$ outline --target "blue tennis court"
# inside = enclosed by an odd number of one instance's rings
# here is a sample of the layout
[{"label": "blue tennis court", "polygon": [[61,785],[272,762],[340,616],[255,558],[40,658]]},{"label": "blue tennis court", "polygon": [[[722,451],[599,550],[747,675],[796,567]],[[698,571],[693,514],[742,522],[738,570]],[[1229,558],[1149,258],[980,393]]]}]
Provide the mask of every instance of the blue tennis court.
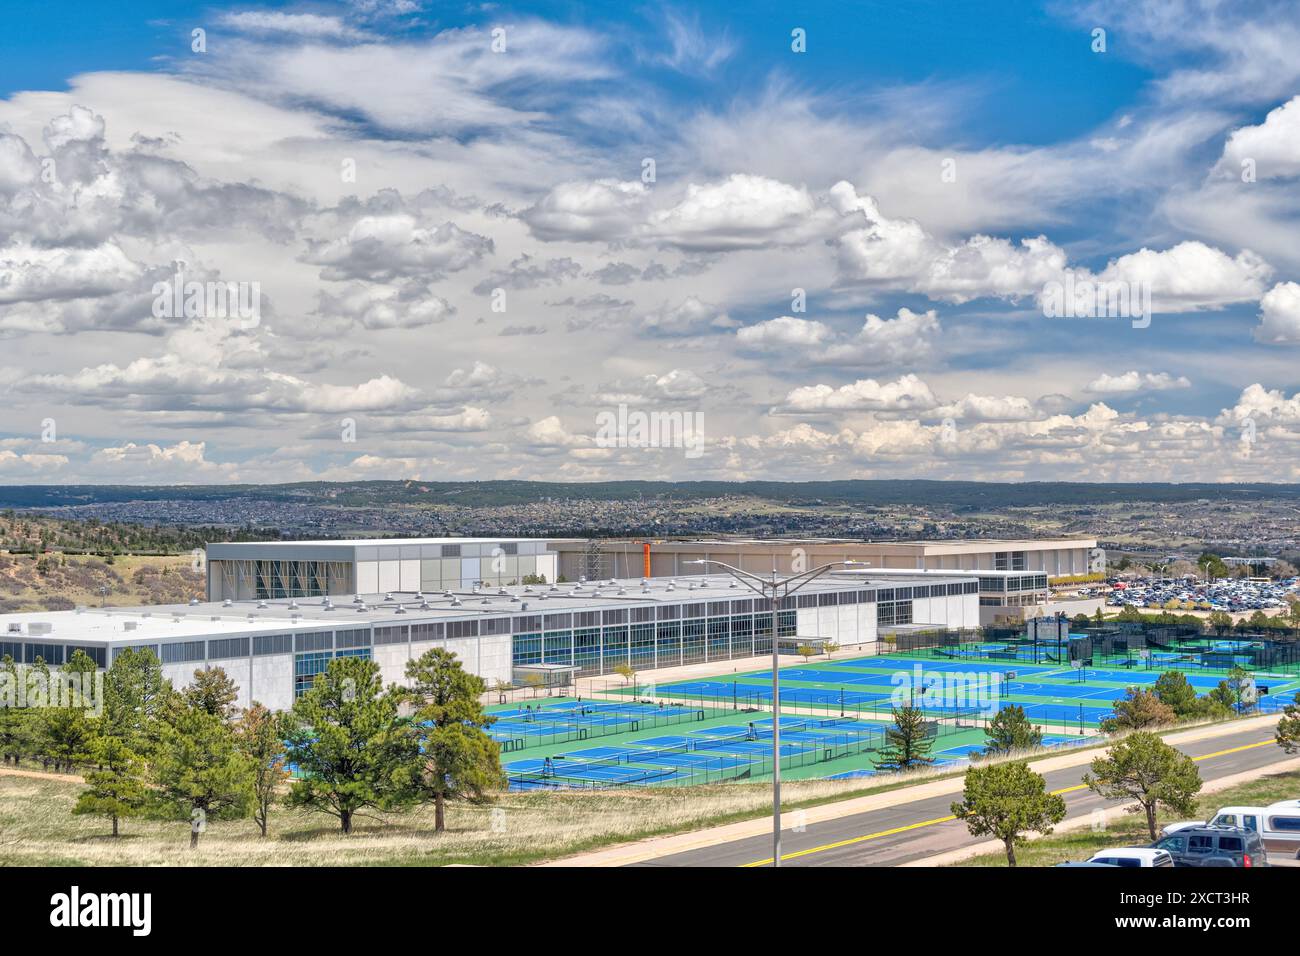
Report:
[{"label": "blue tennis court", "polygon": [[[771,769],[773,725],[769,717],[744,724],[718,726],[683,734],[667,734],[642,739],[626,746],[596,746],[543,758],[520,759],[503,764],[512,789],[657,785],[671,785],[729,779]],[[811,718],[786,715],[781,718],[782,738],[779,754],[782,766],[800,766],[876,749],[884,738],[884,728],[878,724],[835,718]]]}]

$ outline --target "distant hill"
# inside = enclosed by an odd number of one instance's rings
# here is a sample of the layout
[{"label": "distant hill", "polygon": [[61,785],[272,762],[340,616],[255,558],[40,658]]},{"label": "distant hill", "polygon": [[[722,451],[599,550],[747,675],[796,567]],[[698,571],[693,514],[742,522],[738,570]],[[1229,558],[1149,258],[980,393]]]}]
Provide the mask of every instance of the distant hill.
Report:
[{"label": "distant hill", "polygon": [[519,481],[448,482],[409,481],[307,482],[267,485],[147,486],[107,485],[0,485],[0,508],[30,509],[120,502],[244,500],[325,503],[348,507],[388,505],[451,504],[473,507],[525,504],[547,499],[624,500],[640,498],[684,501],[731,496],[744,496],[789,504],[930,505],[962,510],[1016,506],[1095,505],[1117,502],[1175,503],[1207,498],[1224,502],[1300,497],[1300,484],[1135,483],[1110,484],[1057,482],[1000,483],[921,480],[847,480],[806,482],[634,481],[567,483]]}]

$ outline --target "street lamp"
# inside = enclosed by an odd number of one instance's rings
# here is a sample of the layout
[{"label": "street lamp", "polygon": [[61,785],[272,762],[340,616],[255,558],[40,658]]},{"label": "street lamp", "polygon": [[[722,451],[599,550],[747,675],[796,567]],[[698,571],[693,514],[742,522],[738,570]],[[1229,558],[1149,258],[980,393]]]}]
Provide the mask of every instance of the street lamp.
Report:
[{"label": "street lamp", "polygon": [[779,612],[786,597],[832,568],[866,563],[850,560],[828,563],[783,579],[778,579],[775,568],[771,578],[767,579],[719,561],[702,559],[695,559],[683,563],[697,565],[715,565],[725,570],[740,582],[770,602],[772,614],[772,697],[773,731],[773,867],[779,867],[781,862],[781,819],[780,740],[779,719],[780,713],[779,656]]}]

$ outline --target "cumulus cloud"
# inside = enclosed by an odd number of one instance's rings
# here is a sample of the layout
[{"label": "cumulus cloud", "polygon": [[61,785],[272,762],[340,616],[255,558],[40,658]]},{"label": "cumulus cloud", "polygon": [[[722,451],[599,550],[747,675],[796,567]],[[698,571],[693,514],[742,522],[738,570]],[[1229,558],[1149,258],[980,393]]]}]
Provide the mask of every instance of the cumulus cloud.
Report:
[{"label": "cumulus cloud", "polygon": [[1104,373],[1084,387],[1087,392],[1099,394],[1125,394],[1143,391],[1161,391],[1173,389],[1190,388],[1191,382],[1184,376],[1173,376],[1166,372],[1146,373],[1133,370],[1117,375]]},{"label": "cumulus cloud", "polygon": [[354,325],[370,330],[419,328],[442,322],[457,312],[445,299],[434,293],[431,284],[411,279],[394,287],[360,282],[349,284],[337,294],[321,292],[318,298],[317,314],[342,319],[346,325]]},{"label": "cumulus cloud", "polygon": [[928,356],[940,331],[940,324],[934,310],[919,314],[903,307],[894,319],[885,319],[873,314],[867,315],[863,325],[855,335],[841,335],[824,322],[783,316],[737,330],[737,342],[745,348],[791,352],[804,364],[852,367],[874,367],[915,362]]},{"label": "cumulus cloud", "polygon": [[731,329],[738,324],[720,309],[693,296],[689,296],[676,306],[666,306],[642,316],[639,326],[643,332],[654,335],[679,336],[714,333]]},{"label": "cumulus cloud", "polygon": [[493,251],[492,239],[460,229],[455,223],[448,221],[431,228],[420,225],[413,216],[404,213],[384,216],[365,216],[352,225],[347,234],[332,240],[312,242],[302,258],[306,262],[323,266],[321,277],[333,280],[362,279],[385,282],[400,278],[438,278],[467,267]]},{"label": "cumulus cloud", "polygon": [[1273,345],[1289,345],[1300,344],[1300,284],[1288,281],[1273,286],[1260,300],[1260,321],[1254,332],[1255,339],[1261,343]]},{"label": "cumulus cloud", "polygon": [[736,337],[740,345],[750,348],[766,349],[790,347],[800,348],[818,345],[826,341],[833,333],[831,328],[822,322],[786,316],[782,316],[736,330]]},{"label": "cumulus cloud", "polygon": [[808,413],[834,411],[924,411],[934,408],[939,404],[928,385],[914,374],[907,374],[891,382],[881,382],[874,379],[865,379],[837,388],[824,384],[800,387],[789,392],[778,410],[795,413]]},{"label": "cumulus cloud", "polygon": [[1268,113],[1263,123],[1236,129],[1228,136],[1219,168],[1225,176],[1236,178],[1243,174],[1243,164],[1251,163],[1255,177],[1262,179],[1285,179],[1300,176],[1300,96],[1296,96]]}]

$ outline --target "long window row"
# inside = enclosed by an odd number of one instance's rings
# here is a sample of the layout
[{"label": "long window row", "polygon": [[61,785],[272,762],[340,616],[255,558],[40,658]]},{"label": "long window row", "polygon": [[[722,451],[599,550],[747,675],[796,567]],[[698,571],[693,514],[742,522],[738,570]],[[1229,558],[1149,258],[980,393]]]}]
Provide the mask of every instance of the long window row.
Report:
[{"label": "long window row", "polygon": [[[581,675],[611,673],[624,664],[638,670],[645,670],[744,657],[772,652],[771,613],[709,618],[622,624],[516,634],[513,641],[513,661],[515,665],[554,664],[577,667]],[[784,610],[779,613],[778,631],[781,638],[795,637],[797,631],[795,610]]]},{"label": "long window row", "polygon": [[314,683],[316,676],[327,671],[330,659],[346,657],[360,657],[368,659],[372,656],[370,647],[360,648],[341,649],[337,651],[317,651],[295,655],[294,666],[294,689],[295,699],[302,696]]}]

